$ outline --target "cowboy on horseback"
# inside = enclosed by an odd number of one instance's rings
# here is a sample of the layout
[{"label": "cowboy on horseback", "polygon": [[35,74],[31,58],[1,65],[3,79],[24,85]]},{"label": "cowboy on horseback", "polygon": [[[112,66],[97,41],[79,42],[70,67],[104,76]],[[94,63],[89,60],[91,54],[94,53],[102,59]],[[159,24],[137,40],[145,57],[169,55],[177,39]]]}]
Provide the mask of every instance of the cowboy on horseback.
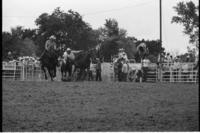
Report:
[{"label": "cowboy on horseback", "polygon": [[49,37],[49,41],[48,39],[45,44],[45,49],[47,52],[48,53],[49,52],[54,53],[56,49],[56,42],[55,44],[56,37],[52,35],[52,36]]},{"label": "cowboy on horseback", "polygon": [[[55,57],[54,54],[55,56],[56,45],[55,41],[56,37],[53,35],[49,37],[49,38],[45,43],[45,49],[40,58],[43,58],[44,55],[47,55],[48,57]],[[52,56],[51,55],[52,53]]]},{"label": "cowboy on horseback", "polygon": [[45,66],[48,70],[50,74],[51,78],[52,81],[56,76],[56,67],[58,64],[57,56],[56,52],[57,48],[56,50],[56,45],[55,41],[56,37],[53,35],[51,36],[50,36],[48,40],[45,43],[45,49],[40,58],[41,63],[42,65],[42,69],[45,73],[45,79],[47,79],[46,73],[44,68]]}]

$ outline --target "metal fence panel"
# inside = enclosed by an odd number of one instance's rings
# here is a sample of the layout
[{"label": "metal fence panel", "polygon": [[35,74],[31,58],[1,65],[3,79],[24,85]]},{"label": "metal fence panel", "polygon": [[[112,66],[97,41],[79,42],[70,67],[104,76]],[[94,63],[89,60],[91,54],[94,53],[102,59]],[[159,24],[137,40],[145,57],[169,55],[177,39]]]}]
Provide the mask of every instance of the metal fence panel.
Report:
[{"label": "metal fence panel", "polygon": [[[171,83],[179,82],[194,83],[198,83],[199,75],[198,76],[198,71],[194,69],[195,64],[193,63],[170,63],[172,64],[166,63],[162,63],[159,68],[155,63],[151,63],[148,68],[147,75],[146,73],[147,79],[147,81],[154,82],[173,82]],[[20,62],[14,63],[2,62],[3,67],[2,74],[2,79],[11,80],[32,81],[40,81],[45,80],[44,75],[44,74],[41,69],[39,64],[24,64]],[[114,74],[113,64],[109,63],[102,63],[102,76],[103,80],[110,81],[114,81],[116,80]],[[130,64],[131,69],[136,69],[140,68],[140,64]],[[58,74],[56,75],[60,75],[60,69],[58,69]],[[59,79],[62,76],[58,76]]]}]

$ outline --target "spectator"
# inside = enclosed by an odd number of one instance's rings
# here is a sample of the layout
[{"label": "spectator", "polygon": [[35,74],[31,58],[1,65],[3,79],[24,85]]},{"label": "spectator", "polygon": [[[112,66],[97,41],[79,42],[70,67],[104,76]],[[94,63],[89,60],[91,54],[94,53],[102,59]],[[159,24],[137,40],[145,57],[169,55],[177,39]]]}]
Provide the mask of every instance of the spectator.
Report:
[{"label": "spectator", "polygon": [[10,50],[8,53],[8,61],[10,61],[14,59],[13,56],[13,55]]},{"label": "spectator", "polygon": [[170,54],[168,52],[167,55],[165,57],[165,63],[166,61],[168,65],[170,58]]},{"label": "spectator", "polygon": [[122,69],[122,81],[127,81],[128,69],[128,62],[124,60],[123,62]]},{"label": "spectator", "polygon": [[189,53],[186,57],[186,62],[190,62],[190,58]]},{"label": "spectator", "polygon": [[143,77],[143,81],[146,81],[148,68],[150,63],[150,60],[146,58],[142,61],[142,67]]},{"label": "spectator", "polygon": [[101,74],[101,63],[99,58],[97,58],[96,71],[96,81],[99,81],[97,80],[102,81]]},{"label": "spectator", "polygon": [[94,65],[91,61],[90,66],[90,68],[88,70],[88,80],[91,81],[94,79],[93,76],[93,72],[95,68],[95,63]]},{"label": "spectator", "polygon": [[122,81],[123,79],[122,80],[123,75],[122,70],[122,65],[123,67],[122,60],[124,59],[119,59],[118,62],[118,69],[117,67],[118,73],[117,71],[118,75],[118,81]]},{"label": "spectator", "polygon": [[171,63],[173,63],[173,56],[171,54],[170,59]]}]

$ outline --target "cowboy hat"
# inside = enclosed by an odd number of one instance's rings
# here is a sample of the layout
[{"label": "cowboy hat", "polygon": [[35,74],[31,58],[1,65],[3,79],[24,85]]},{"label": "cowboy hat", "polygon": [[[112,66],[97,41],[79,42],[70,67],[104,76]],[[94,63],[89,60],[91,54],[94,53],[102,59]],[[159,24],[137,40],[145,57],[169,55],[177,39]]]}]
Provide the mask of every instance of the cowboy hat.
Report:
[{"label": "cowboy hat", "polygon": [[56,37],[53,35],[48,38],[50,39],[54,39],[55,41]]},{"label": "cowboy hat", "polygon": [[71,51],[71,49],[69,48],[67,48],[67,51]]}]

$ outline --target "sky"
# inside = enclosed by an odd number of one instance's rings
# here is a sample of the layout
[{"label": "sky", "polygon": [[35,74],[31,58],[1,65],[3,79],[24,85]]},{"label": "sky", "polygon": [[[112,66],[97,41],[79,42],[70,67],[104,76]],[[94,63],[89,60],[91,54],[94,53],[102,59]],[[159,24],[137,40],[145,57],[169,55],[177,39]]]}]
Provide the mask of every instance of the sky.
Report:
[{"label": "sky", "polygon": [[[129,36],[133,36],[139,39],[152,40],[159,39],[159,0],[3,0],[3,13],[2,17],[3,23],[2,27],[3,31],[10,31],[11,27],[22,26],[25,28],[38,28],[35,24],[36,18],[43,13],[47,13],[51,14],[55,8],[59,7],[66,12],[71,9],[74,11],[76,11],[83,16],[83,20],[91,25],[92,29],[96,29],[100,27],[103,27],[105,23],[105,19],[113,18],[117,20],[120,28],[126,29]],[[190,1],[188,0],[162,0],[162,35],[163,40],[162,44],[168,53],[169,52],[183,53],[187,51],[187,46],[192,46],[189,43],[189,37],[183,33],[183,26],[178,24],[172,23],[171,22],[172,17],[176,15],[176,13],[173,8],[178,2],[183,1]],[[191,0],[196,4],[198,4],[198,0]]]}]

